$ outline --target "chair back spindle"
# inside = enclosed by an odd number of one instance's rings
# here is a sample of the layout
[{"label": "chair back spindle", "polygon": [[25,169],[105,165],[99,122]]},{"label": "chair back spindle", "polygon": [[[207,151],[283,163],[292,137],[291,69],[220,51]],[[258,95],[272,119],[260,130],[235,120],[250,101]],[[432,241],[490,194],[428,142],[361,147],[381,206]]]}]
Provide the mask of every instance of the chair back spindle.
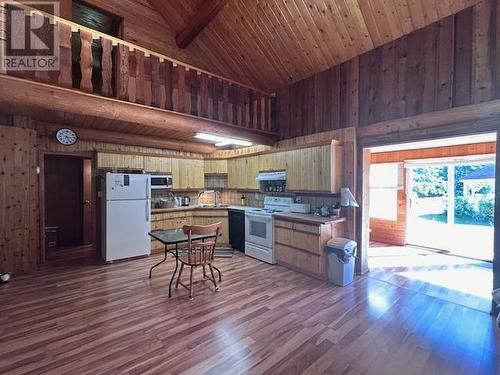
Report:
[{"label": "chair back spindle", "polygon": [[[193,226],[184,226],[183,231],[188,237],[187,257],[188,263],[195,266],[199,265],[203,265],[213,261],[218,237],[220,233],[221,223],[220,222],[209,225],[201,226],[197,225]],[[204,241],[197,240],[193,240],[193,236],[210,234],[213,233],[214,237]]]}]

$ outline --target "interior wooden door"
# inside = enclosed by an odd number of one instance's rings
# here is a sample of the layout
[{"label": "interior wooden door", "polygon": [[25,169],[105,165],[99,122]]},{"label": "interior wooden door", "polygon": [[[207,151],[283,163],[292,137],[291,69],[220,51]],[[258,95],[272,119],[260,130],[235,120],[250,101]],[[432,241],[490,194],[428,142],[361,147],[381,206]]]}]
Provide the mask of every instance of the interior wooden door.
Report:
[{"label": "interior wooden door", "polygon": [[92,186],[92,159],[82,159],[82,163],[83,201],[83,217],[82,224],[83,222],[82,235],[83,245],[93,244],[93,230],[92,209],[93,205]]},{"label": "interior wooden door", "polygon": [[45,217],[45,226],[57,228],[57,243],[55,247],[62,247],[81,246],[83,243],[83,214],[84,210],[83,199],[83,171],[82,158],[77,156],[57,155],[46,155],[44,166],[44,195]]},{"label": "interior wooden door", "polygon": [[39,258],[39,185],[36,169],[38,162],[36,130],[7,126],[0,126],[0,259],[0,272],[32,271],[36,268]]}]

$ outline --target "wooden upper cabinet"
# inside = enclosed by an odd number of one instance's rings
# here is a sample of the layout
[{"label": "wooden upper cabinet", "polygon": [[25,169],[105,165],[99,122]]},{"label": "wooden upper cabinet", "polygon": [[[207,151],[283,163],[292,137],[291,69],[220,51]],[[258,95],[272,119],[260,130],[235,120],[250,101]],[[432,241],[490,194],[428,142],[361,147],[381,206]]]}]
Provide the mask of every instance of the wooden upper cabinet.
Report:
[{"label": "wooden upper cabinet", "polygon": [[153,173],[172,173],[172,158],[146,156],[144,159],[144,168],[146,172]]},{"label": "wooden upper cabinet", "polygon": [[228,187],[235,189],[259,189],[259,183],[256,179],[257,173],[265,171],[287,170],[287,191],[331,192],[336,193],[340,191],[342,167],[341,162],[342,146],[334,144],[278,152],[246,157],[235,158],[227,160],[228,180]]},{"label": "wooden upper cabinet", "polygon": [[140,170],[144,170],[144,157],[137,155],[118,154],[110,153],[103,153],[99,152],[97,155],[97,169],[121,169]]},{"label": "wooden upper cabinet", "polygon": [[219,160],[205,160],[204,163],[204,173],[207,174],[227,174],[228,172],[228,161],[225,159],[221,159]]},{"label": "wooden upper cabinet", "polygon": [[342,166],[341,163],[341,146],[337,145],[326,145],[303,149],[299,149],[286,152],[287,190],[292,191],[307,191],[330,192],[336,193],[340,191]]},{"label": "wooden upper cabinet", "polygon": [[259,171],[259,156],[251,156],[249,157],[243,157],[231,159],[228,160],[228,187],[230,188],[255,190],[259,188],[256,178]]},{"label": "wooden upper cabinet", "polygon": [[242,181],[241,180],[241,171],[239,168],[239,160],[241,159],[229,159],[227,163],[228,173],[228,188],[241,188]]},{"label": "wooden upper cabinet", "polygon": [[172,159],[172,167],[173,187],[174,191],[176,189],[180,190],[185,189],[204,189],[204,160],[188,159]]},{"label": "wooden upper cabinet", "polygon": [[278,152],[274,153],[264,154],[259,156],[259,172],[266,171],[271,171],[286,170],[286,161],[285,152]]}]

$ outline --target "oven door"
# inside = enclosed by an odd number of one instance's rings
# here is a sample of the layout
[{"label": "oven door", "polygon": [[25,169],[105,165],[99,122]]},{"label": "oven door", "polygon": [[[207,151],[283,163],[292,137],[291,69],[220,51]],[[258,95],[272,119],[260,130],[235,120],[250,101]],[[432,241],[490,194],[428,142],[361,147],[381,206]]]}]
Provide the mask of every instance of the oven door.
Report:
[{"label": "oven door", "polygon": [[273,220],[272,216],[268,215],[264,215],[248,213],[245,216],[245,241],[269,248],[273,248]]}]

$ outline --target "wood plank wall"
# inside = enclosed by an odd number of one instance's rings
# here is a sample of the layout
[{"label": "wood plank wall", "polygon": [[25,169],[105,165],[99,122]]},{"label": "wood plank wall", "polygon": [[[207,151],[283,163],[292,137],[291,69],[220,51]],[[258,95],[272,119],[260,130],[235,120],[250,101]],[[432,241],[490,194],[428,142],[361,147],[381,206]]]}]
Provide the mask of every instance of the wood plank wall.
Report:
[{"label": "wood plank wall", "polygon": [[36,267],[39,254],[39,195],[38,176],[36,172],[37,161],[36,138],[36,130],[6,126],[0,126],[0,259],[0,272],[33,271]]},{"label": "wood plank wall", "polygon": [[500,98],[500,0],[484,0],[475,6],[433,24],[330,69],[277,91],[276,116],[276,125],[283,139],[352,126],[358,127],[389,120],[402,118]]},{"label": "wood plank wall", "polygon": [[407,206],[405,188],[397,191],[397,216],[396,220],[389,220],[378,218],[370,218],[370,241],[373,241],[398,246],[404,246],[406,242]]}]

